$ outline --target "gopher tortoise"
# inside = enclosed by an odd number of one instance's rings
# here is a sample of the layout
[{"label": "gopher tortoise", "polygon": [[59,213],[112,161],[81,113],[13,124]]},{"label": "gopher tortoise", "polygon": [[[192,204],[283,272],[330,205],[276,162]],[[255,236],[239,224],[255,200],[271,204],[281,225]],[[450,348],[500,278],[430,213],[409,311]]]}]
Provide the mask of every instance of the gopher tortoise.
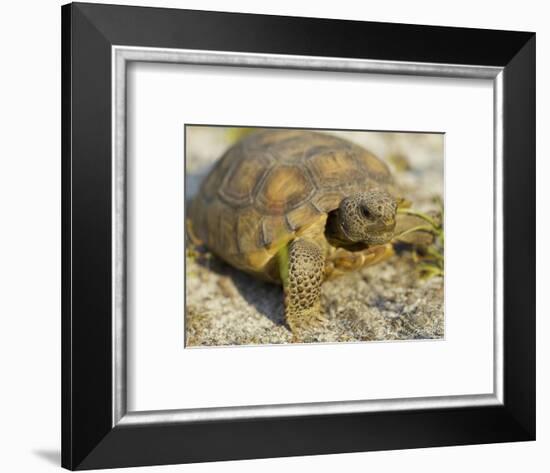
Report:
[{"label": "gopher tortoise", "polygon": [[393,254],[392,240],[396,232],[396,213],[399,205],[406,202],[399,194],[387,165],[364,148],[344,139],[324,133],[300,130],[258,129],[237,142],[223,155],[203,182],[189,209],[188,232],[194,242],[204,244],[216,255],[234,267],[266,280],[282,284],[284,289],[285,319],[292,332],[307,329],[325,321],[320,305],[320,291],[323,280],[382,261]]}]

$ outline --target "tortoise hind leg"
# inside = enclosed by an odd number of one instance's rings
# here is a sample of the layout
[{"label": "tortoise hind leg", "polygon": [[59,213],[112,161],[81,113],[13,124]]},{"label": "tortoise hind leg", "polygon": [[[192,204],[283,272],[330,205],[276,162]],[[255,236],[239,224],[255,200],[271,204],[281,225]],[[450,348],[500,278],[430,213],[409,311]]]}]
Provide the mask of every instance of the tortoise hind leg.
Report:
[{"label": "tortoise hind leg", "polygon": [[287,257],[282,259],[280,264],[285,296],[285,320],[290,329],[295,333],[302,330],[313,329],[327,320],[321,315],[320,299],[321,286],[324,276],[325,258],[321,249],[317,243],[300,237],[289,244]]}]

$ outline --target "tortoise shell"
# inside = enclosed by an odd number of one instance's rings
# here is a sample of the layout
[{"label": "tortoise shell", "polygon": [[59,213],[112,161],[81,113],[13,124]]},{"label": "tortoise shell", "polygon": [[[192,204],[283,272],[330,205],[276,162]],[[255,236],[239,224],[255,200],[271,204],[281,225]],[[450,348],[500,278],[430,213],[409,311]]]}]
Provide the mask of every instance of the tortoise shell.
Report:
[{"label": "tortoise shell", "polygon": [[194,234],[216,254],[234,266],[253,273],[261,273],[280,248],[313,224],[325,221],[328,213],[338,207],[342,199],[354,192],[382,187],[389,192],[394,193],[392,177],[387,165],[365,149],[344,139],[323,133],[299,130],[259,129],[232,146],[217,163],[204,181],[191,206],[190,216]]}]

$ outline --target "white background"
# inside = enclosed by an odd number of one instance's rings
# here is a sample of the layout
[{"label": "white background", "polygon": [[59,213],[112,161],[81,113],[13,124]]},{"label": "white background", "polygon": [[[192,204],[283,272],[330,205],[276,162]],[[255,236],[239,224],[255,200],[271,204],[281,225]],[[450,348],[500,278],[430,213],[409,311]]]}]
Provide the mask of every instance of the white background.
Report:
[{"label": "white background", "polygon": [[[493,310],[490,295],[493,290],[492,226],[493,190],[493,90],[491,81],[312,72],[149,64],[133,64],[128,70],[128,164],[131,195],[129,217],[130,252],[129,281],[129,410],[148,410],[434,396],[493,393]],[[321,344],[285,346],[228,347],[194,350],[182,348],[184,251],[183,222],[183,123],[213,123],[348,129],[353,128],[419,131],[445,131],[445,175],[445,207],[446,223],[445,340],[374,343]],[[463,242],[471,240],[471,227],[480,233],[475,243],[465,248]],[[472,261],[476,262],[476,273],[472,275]],[[471,191],[464,192],[465,181]]]},{"label": "white background", "polygon": [[[3,55],[0,93],[2,137],[0,141],[0,207],[3,225],[0,234],[0,292],[2,387],[0,398],[2,407],[0,469],[11,472],[29,472],[56,471],[59,463],[60,409],[60,57],[60,2],[51,0],[6,3],[1,9]],[[550,97],[547,85],[550,80],[550,26],[543,2],[535,0],[519,2],[465,0],[444,4],[439,1],[356,2],[352,0],[303,2],[284,0],[269,2],[208,0],[128,2],[117,0],[122,3],[295,15],[537,31],[538,117],[538,156],[550,156],[550,146],[545,138],[550,125]],[[482,471],[515,472],[523,470],[537,472],[546,471],[550,444],[550,378],[547,361],[550,357],[550,348],[547,342],[549,302],[540,297],[538,328],[538,442],[532,443],[456,447],[393,452],[383,452],[147,468],[135,471],[225,472],[338,471],[398,471],[445,472]],[[545,241],[550,225],[542,220],[550,204],[549,175],[549,160],[538,161],[539,241]],[[549,249],[540,244],[538,248],[538,287],[541,294],[550,284],[548,273]]]}]

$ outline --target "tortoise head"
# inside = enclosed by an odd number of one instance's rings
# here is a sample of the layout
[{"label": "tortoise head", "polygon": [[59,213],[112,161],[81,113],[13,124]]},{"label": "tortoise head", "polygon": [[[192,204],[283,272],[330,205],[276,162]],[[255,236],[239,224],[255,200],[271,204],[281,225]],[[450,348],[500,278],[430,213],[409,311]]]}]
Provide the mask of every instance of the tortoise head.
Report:
[{"label": "tortoise head", "polygon": [[326,229],[326,236],[330,243],[336,246],[349,246],[361,245],[371,246],[384,244],[390,241],[393,236],[396,222],[397,200],[384,190],[376,189],[363,192],[359,192],[351,195],[342,200],[338,208],[329,214]]}]

